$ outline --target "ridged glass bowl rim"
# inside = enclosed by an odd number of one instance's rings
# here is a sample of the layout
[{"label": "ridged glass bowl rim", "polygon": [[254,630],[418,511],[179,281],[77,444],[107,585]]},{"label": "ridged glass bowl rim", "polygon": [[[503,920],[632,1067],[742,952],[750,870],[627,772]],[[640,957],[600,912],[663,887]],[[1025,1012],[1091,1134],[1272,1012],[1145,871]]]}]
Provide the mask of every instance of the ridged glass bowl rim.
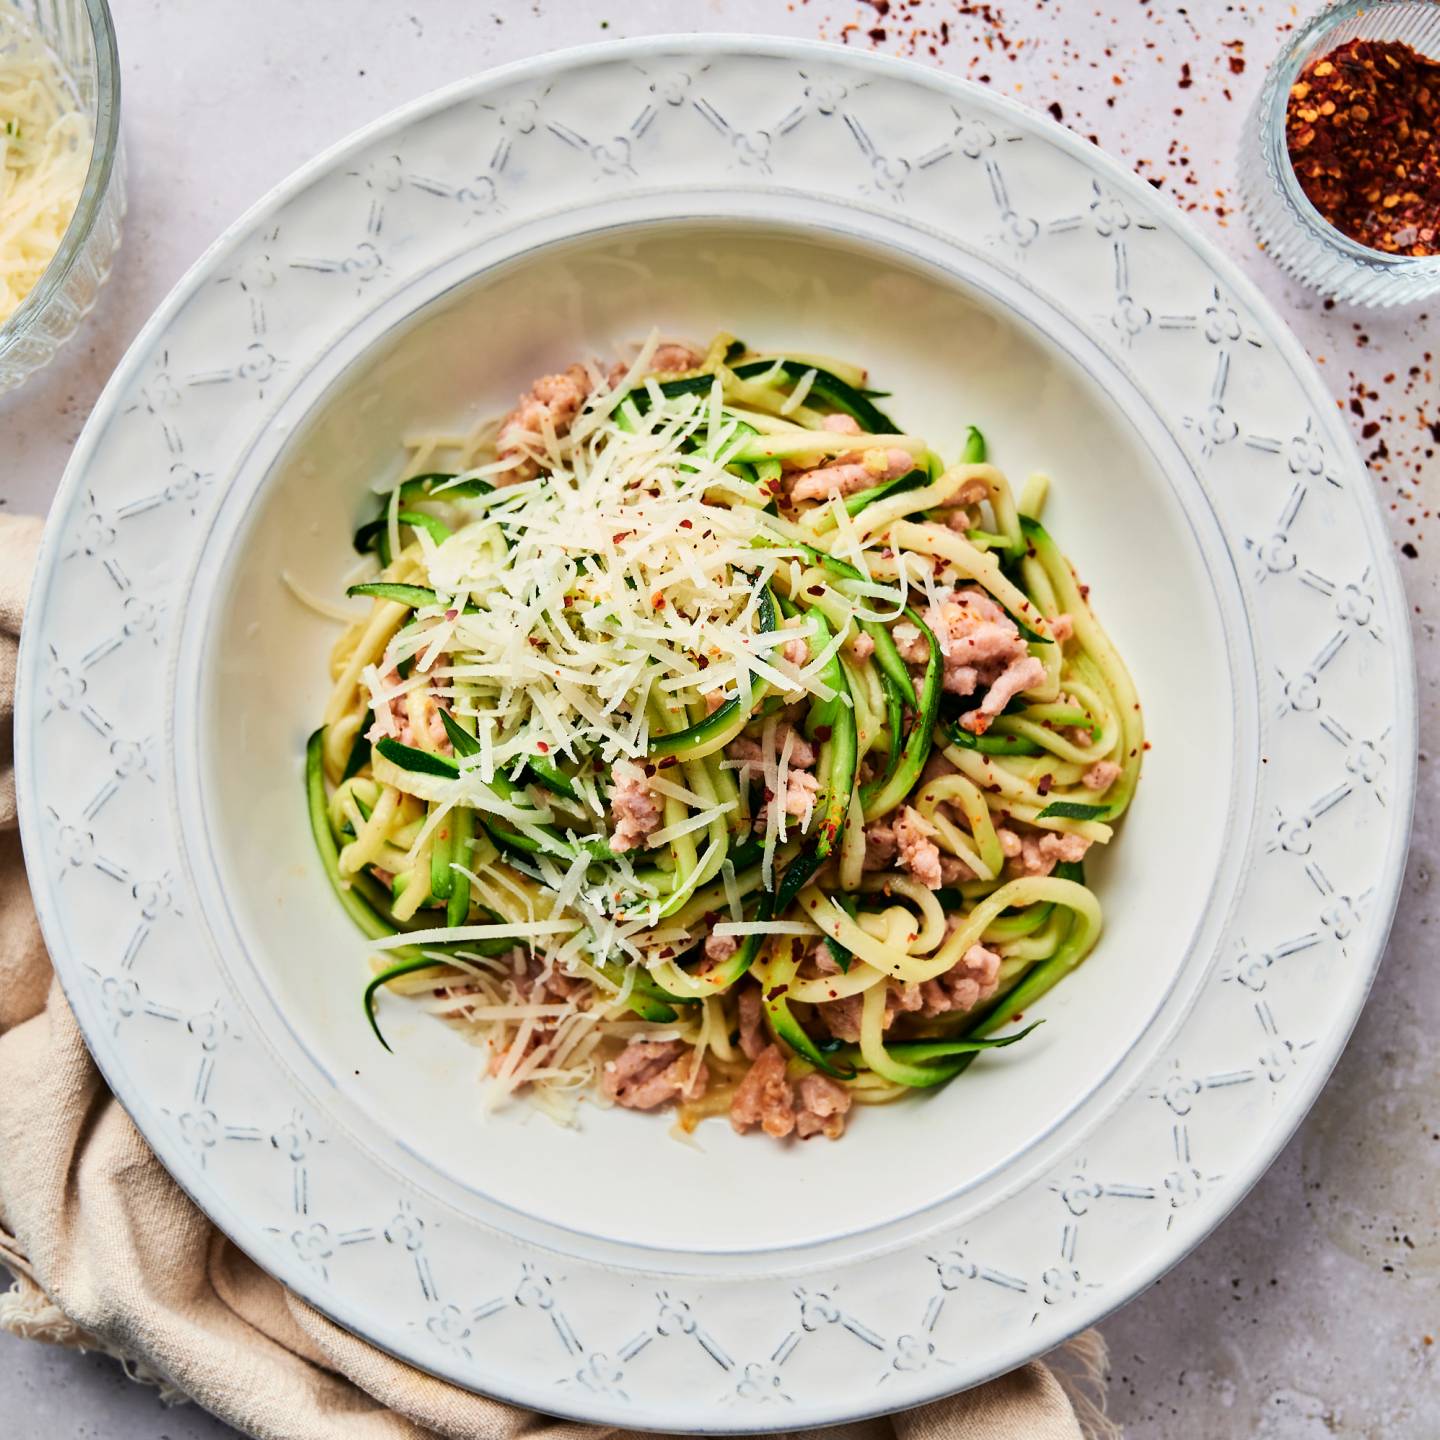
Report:
[{"label": "ridged glass bowl rim", "polygon": [[1347,0],[1321,10],[1300,28],[1270,67],[1259,109],[1262,131],[1260,143],[1273,153],[1277,177],[1288,200],[1311,229],[1330,247],[1365,267],[1408,276],[1420,275],[1440,281],[1440,256],[1404,256],[1374,249],[1352,239],[1325,218],[1306,194],[1291,163],[1285,131],[1286,110],[1290,91],[1304,65],[1323,48],[1331,33],[1348,22],[1414,4],[1417,0]]},{"label": "ridged glass bowl rim", "polygon": [[46,308],[65,283],[91,233],[109,188],[118,146],[121,86],[114,23],[107,0],[83,0],[93,37],[96,73],[96,104],[92,152],[81,194],[58,248],[41,277],[7,322],[0,326],[0,355],[35,328]]}]

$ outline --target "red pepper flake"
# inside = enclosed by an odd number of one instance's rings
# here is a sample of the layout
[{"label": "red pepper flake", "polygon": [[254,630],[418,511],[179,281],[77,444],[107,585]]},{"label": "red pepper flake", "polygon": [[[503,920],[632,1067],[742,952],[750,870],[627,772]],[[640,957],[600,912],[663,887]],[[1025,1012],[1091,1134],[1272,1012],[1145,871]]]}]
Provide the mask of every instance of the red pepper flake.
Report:
[{"label": "red pepper flake", "polygon": [[1183,62],[1181,66],[1181,74],[1178,84],[1178,88],[1187,89],[1191,87],[1193,83],[1191,72],[1191,68],[1188,62]]},{"label": "red pepper flake", "polygon": [[661,592],[655,592],[652,596],[651,600],[652,608],[657,610],[665,608],[666,600],[664,596]]},{"label": "red pepper flake", "polygon": [[1038,793],[1042,796],[1048,796],[1053,782],[1053,776],[1047,773],[1041,776],[1038,781],[1036,786]]},{"label": "red pepper flake", "polygon": [[829,740],[832,736],[832,728],[823,724],[815,726],[814,737],[823,743]]},{"label": "red pepper flake", "polygon": [[612,543],[618,545],[633,532],[627,531],[623,531],[612,534]]},{"label": "red pepper flake", "polygon": [[1350,40],[1306,65],[1289,93],[1286,118],[1287,148],[1298,182],[1322,218],[1353,240],[1384,253],[1419,256],[1440,255],[1440,63],[1400,41]]},{"label": "red pepper flake", "polygon": [[686,517],[678,522],[678,528],[687,529],[693,528],[693,522]]},{"label": "red pepper flake", "polygon": [[773,1002],[784,996],[787,992],[787,987],[784,985],[777,985],[766,992],[764,997],[767,1002]]},{"label": "red pepper flake", "polygon": [[1057,102],[1051,102],[1047,107],[1048,111],[1056,122],[1063,122],[1063,111],[1061,105]]},{"label": "red pepper flake", "polygon": [[550,748],[547,742],[537,740],[536,744],[539,751],[542,755],[549,753]]}]

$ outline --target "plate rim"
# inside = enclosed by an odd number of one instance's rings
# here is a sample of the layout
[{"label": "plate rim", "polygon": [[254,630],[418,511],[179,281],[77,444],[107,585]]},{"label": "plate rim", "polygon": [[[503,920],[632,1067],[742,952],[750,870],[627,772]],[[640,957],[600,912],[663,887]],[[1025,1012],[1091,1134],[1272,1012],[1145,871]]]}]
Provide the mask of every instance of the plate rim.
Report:
[{"label": "plate rim", "polygon": [[[599,42],[526,58],[461,79],[401,105],[343,137],[300,166],[226,227],[183,274],[135,337],[112,373],[78,440],[52,503],[52,516],[70,508],[105,426],[154,344],[223,259],[254,233],[258,223],[374,140],[494,87],[616,59],[679,55],[826,61],[888,75],[911,85],[974,100],[1003,114],[1105,177],[1122,193],[1157,201],[1137,177],[1110,156],[1006,96],[917,63],[812,40],[699,33]],[[1301,1078],[1277,1123],[1265,1127],[1243,1178],[1165,1260],[1099,1310],[1085,1311],[1068,1333],[1100,1320],[1180,1261],[1234,1209],[1268,1168],[1308,1112],[1353,1032],[1384,954],[1403,880],[1415,795],[1418,704],[1412,637],[1407,623],[1394,626],[1396,816],[1389,829],[1378,894],[1369,903],[1373,929],[1363,974],[1318,1060]],[[1284,318],[1225,252],[1166,201],[1160,201],[1170,230],[1265,323],[1266,339],[1278,349],[1312,405],[1329,421],[1333,402],[1318,372]],[[31,758],[39,707],[16,705],[15,748],[22,843],[30,874],[43,874],[39,781]],[[1399,574],[1374,491],[1366,486],[1357,496],[1387,614],[1408,620]],[[644,1428],[664,1424],[594,1395],[583,1405],[562,1404],[565,1391],[513,1400],[553,1413]],[[695,1432],[736,1433],[797,1428],[884,1413],[893,1407],[881,1405],[864,1412],[848,1407],[827,1421],[809,1413],[789,1424],[686,1425]],[[46,524],[30,594],[42,597],[60,558],[59,526]],[[39,693],[37,627],[33,622],[21,636],[18,676],[22,696]],[[65,935],[48,890],[34,897],[46,942]],[[954,1392],[944,1383],[903,1399],[906,1406]],[[1019,1362],[1011,1355],[965,1384],[978,1384]],[[147,1141],[188,1195],[184,1180],[147,1135]],[[1344,434],[1345,455],[1364,476],[1350,436]],[[61,966],[55,971],[72,1002]],[[424,1363],[406,1355],[397,1357],[419,1367]],[[324,1314],[325,1305],[306,1296]]]}]

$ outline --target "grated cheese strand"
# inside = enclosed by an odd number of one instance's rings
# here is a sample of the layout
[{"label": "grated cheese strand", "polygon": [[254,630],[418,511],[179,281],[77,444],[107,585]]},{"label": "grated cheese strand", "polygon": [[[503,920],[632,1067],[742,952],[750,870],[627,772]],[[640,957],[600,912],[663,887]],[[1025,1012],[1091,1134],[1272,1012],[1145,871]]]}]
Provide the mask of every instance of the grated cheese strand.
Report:
[{"label": "grated cheese strand", "polygon": [[0,56],[0,325],[11,317],[39,281],[60,246],[80,198],[89,164],[92,141],[88,120],[78,109],[66,78],[38,40],[21,29],[19,42]]}]

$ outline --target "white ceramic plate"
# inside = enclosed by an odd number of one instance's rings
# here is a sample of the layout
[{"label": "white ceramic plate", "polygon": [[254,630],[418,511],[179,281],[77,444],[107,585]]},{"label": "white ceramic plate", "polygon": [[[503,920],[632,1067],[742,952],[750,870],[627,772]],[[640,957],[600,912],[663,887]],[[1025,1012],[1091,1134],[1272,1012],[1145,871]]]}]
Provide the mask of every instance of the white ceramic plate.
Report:
[{"label": "white ceramic plate", "polygon": [[[406,109],[317,160],[235,226],[179,287],[129,353],[90,421],[56,502],[26,628],[17,747],[27,859],[55,965],[106,1077],[179,1182],[260,1263],[339,1322],[437,1375],[552,1412],[632,1426],[728,1432],[824,1424],[935,1398],[1038,1354],[1132,1295],[1192,1246],[1260,1174],[1312,1100],[1354,1022],[1384,942],[1401,871],[1414,775],[1414,688],[1401,596],[1366,479],[1304,354],[1246,283],[1148,188],[1061,129],[992,95],[915,68],[824,47],[689,37],[583,50],[493,73]],[[593,1110],[570,1132],[518,1110],[479,1116],[476,1052],[442,1027],[386,1002],[393,1058],[370,1039],[357,1002],[364,949],[325,887],[305,829],[298,757],[323,702],[330,628],[293,603],[277,574],[335,592],[367,487],[395,475],[403,430],[501,411],[531,376],[649,330],[701,336],[723,326],[755,343],[840,353],[871,365],[904,422],[951,451],[974,420],[1010,472],[1054,475],[1051,524],[1136,673],[1153,743],[1137,805],[1095,873],[1108,927],[1094,958],[1040,1006],[1046,1027],[937,1094],[861,1116],[841,1143],[782,1147],[706,1125],[693,1148],[668,1140],[664,1120]]]}]

